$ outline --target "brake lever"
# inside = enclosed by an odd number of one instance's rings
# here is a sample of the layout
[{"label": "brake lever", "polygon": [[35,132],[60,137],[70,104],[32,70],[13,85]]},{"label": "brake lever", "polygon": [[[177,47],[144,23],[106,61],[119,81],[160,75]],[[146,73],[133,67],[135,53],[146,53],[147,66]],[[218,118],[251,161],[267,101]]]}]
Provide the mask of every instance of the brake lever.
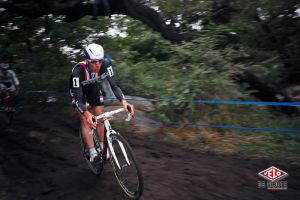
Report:
[{"label": "brake lever", "polygon": [[[126,119],[124,120],[128,122],[133,118],[134,118],[134,116],[128,113],[127,115],[128,115]],[[132,112],[131,106],[127,105],[127,108],[130,113]]]}]

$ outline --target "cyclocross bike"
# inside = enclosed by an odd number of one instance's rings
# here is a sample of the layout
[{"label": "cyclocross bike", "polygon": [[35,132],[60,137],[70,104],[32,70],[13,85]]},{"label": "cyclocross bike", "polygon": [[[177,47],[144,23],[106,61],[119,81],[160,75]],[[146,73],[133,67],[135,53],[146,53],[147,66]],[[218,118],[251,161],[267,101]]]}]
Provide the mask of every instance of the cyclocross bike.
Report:
[{"label": "cyclocross bike", "polygon": [[[99,162],[90,162],[90,158],[89,151],[84,142],[82,136],[81,132],[81,128],[79,129],[80,141],[84,157],[88,165],[92,171],[96,174],[101,174],[105,163],[110,160],[116,179],[123,190],[130,198],[135,199],[139,199],[142,194],[143,190],[143,178],[132,149],[129,144],[126,140],[120,133],[113,130],[109,121],[113,118],[113,115],[125,111],[123,107],[109,112],[106,112],[101,115],[93,117],[97,123],[104,123],[105,129],[103,150],[101,148],[99,140],[98,135],[95,129],[92,129],[90,134],[93,136],[94,144],[99,156]],[[132,116],[128,114],[126,121],[130,121]],[[107,153],[109,154],[109,158],[106,157]]]}]

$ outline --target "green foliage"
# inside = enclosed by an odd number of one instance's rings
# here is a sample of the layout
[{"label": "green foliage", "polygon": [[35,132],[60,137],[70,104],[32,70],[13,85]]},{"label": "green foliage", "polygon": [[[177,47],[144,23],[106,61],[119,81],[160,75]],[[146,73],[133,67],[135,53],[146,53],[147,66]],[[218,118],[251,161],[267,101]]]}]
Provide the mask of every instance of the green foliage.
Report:
[{"label": "green foliage", "polygon": [[236,85],[231,81],[231,75],[240,71],[242,67],[231,62],[230,56],[227,58],[225,53],[216,49],[213,45],[211,38],[205,35],[196,40],[178,45],[172,44],[164,40],[158,34],[150,34],[143,33],[139,40],[132,46],[127,54],[132,56],[122,58],[122,62],[117,65],[117,72],[121,72],[117,77],[121,84],[130,94],[151,98],[159,96],[162,98],[176,98],[176,102],[169,104],[164,103],[160,104],[159,111],[156,116],[163,120],[167,119],[180,120],[187,118],[190,120],[197,120],[200,115],[197,106],[189,101],[196,99],[221,99],[226,100],[239,99],[247,96],[247,94],[240,91]]},{"label": "green foliage", "polygon": [[[90,42],[101,43],[114,60],[114,66],[117,80],[125,94],[151,98],[175,98],[176,102],[157,104],[157,110],[153,115],[155,119],[167,121],[172,120],[192,122],[202,121],[213,124],[223,124],[256,127],[298,128],[297,123],[290,119],[271,113],[267,108],[257,109],[253,112],[250,107],[240,106],[221,106],[190,103],[196,99],[223,100],[256,100],[232,81],[233,76],[246,70],[250,71],[263,79],[280,87],[289,83],[287,71],[294,72],[299,60],[299,18],[293,20],[288,13],[292,13],[294,1],[283,2],[261,1],[254,2],[242,0],[228,1],[222,1],[229,10],[225,20],[216,20],[217,15],[214,10],[212,1],[143,1],[152,6],[158,6],[167,21],[175,16],[181,27],[190,27],[182,30],[187,31],[192,36],[193,40],[179,44],[170,43],[141,23],[124,16],[100,17],[95,22],[87,16],[73,23],[65,23],[63,16],[45,16],[35,20],[19,17],[2,15],[1,21],[0,46],[1,58],[9,62],[19,75],[24,90],[68,90],[68,80],[73,64],[83,58],[80,51],[84,45]],[[281,43],[274,43],[259,21],[255,19],[258,6],[262,8],[267,15],[275,16],[268,21],[274,35]],[[199,20],[207,20],[201,30],[191,30],[191,25]],[[65,52],[61,49],[65,47],[69,47],[76,51]],[[290,69],[286,68],[286,60],[290,65]],[[113,28],[119,32],[113,35]]]}]

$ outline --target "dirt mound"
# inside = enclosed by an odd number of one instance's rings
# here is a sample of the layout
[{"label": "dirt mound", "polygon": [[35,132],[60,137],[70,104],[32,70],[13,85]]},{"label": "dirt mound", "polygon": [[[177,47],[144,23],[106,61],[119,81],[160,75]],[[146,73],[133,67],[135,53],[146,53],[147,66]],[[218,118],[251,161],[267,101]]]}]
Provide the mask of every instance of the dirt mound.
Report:
[{"label": "dirt mound", "polygon": [[[18,112],[12,127],[1,129],[0,150],[0,199],[45,200],[61,199],[65,200],[112,199],[127,199],[118,185],[111,170],[111,166],[107,164],[101,177],[95,176],[88,168],[81,154],[78,137],[78,120],[71,115],[58,110],[53,107],[46,107],[38,109],[23,109]],[[219,156],[195,153],[181,148],[177,146],[137,139],[128,134],[124,133],[133,147],[142,170],[144,178],[144,193],[141,199],[150,200],[163,200],[172,199],[176,200],[213,199],[296,199],[300,196],[300,174],[299,167],[286,163],[263,160],[250,160],[232,157]],[[265,189],[258,188],[257,183],[262,180],[256,173],[273,165],[289,172],[287,191],[269,191]]]}]

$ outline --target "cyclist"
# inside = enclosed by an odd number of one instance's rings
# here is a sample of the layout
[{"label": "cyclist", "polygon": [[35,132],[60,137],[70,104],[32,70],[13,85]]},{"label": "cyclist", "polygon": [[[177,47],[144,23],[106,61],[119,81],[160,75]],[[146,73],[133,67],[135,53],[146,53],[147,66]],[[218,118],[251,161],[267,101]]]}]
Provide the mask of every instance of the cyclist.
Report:
[{"label": "cyclist", "polygon": [[116,83],[112,67],[109,62],[105,62],[104,55],[104,51],[102,46],[97,44],[92,43],[86,46],[83,51],[86,60],[80,62],[76,64],[72,71],[69,82],[70,94],[72,98],[72,102],[73,106],[78,114],[80,119],[82,135],[85,143],[89,149],[90,157],[90,161],[93,163],[98,154],[94,146],[92,135],[89,134],[92,128],[96,128],[98,133],[101,146],[103,149],[104,131],[104,124],[100,123],[97,126],[93,119],[93,115],[88,109],[86,103],[89,103],[92,108],[94,115],[101,115],[104,111],[104,100],[100,83],[101,79],[107,79],[111,87],[113,92],[127,113],[134,114],[134,110],[133,105],[127,103],[123,94],[121,90]]},{"label": "cyclist", "polygon": [[19,80],[16,74],[13,70],[10,69],[10,65],[7,63],[1,63],[0,66],[0,94],[1,100],[3,100],[6,112],[7,111],[13,111],[14,109],[15,104],[15,100],[19,90],[20,84]]}]

